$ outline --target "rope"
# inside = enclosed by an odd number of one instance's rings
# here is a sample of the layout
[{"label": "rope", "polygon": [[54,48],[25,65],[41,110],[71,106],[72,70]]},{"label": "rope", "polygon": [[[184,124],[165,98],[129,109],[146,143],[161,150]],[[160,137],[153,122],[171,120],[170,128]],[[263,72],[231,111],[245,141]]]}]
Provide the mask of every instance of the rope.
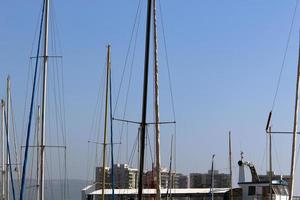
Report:
[{"label": "rope", "polygon": [[[129,75],[128,84],[126,92],[126,95],[124,107],[124,111],[122,117],[122,119],[125,119],[125,116],[127,112],[127,108],[128,100],[130,89],[132,77],[134,61],[135,57],[138,34],[140,25],[141,14],[141,10],[140,8],[138,15],[137,27],[136,30],[134,43],[133,48],[133,53],[130,68]],[[121,128],[120,139],[118,140],[122,141],[124,128],[124,123],[121,124]],[[119,161],[120,159],[120,155],[121,147],[120,145],[118,151],[118,155],[117,160]]]},{"label": "rope", "polygon": [[279,74],[279,78],[278,79],[276,88],[271,110],[273,110],[275,106],[278,94],[279,86],[280,88],[281,79],[283,71],[284,66],[285,68],[285,63],[287,52],[289,46],[291,35],[293,29],[295,17],[299,1],[300,0],[296,0],[296,4],[294,10],[294,12],[292,17],[292,21],[290,27],[289,34],[288,32],[288,37],[284,53],[283,60],[281,65],[281,69]]},{"label": "rope", "polygon": [[161,20],[162,28],[163,38],[165,54],[167,67],[168,75],[169,87],[171,98],[172,109],[174,120],[175,121],[176,121],[175,104],[174,102],[173,91],[170,69],[168,53],[167,48],[167,44],[165,34],[164,22],[163,17],[161,2],[159,1],[158,0],[159,4],[159,8],[161,16],[160,18]]},{"label": "rope", "polygon": [[13,143],[14,151],[15,163],[17,164],[15,168],[15,169],[17,173],[17,178],[18,184],[17,184],[19,188],[18,188],[20,191],[20,173],[19,164],[18,166],[19,161],[17,149],[18,144],[17,146],[17,144],[16,137],[17,139],[16,132],[15,119],[14,112],[12,104],[13,100],[12,102],[12,96],[10,93],[11,99],[10,97],[11,113],[12,124],[13,132]]},{"label": "rope", "polygon": [[280,174],[284,174],[283,173],[280,163],[281,163],[279,160],[279,155],[278,151],[276,147],[278,146],[274,137],[273,141],[274,151],[275,149],[276,162],[277,162]]},{"label": "rope", "polygon": [[148,126],[146,126],[146,136],[148,139],[149,150],[151,161],[152,164],[154,161],[153,154],[154,156],[154,154],[151,147],[152,146],[151,143],[150,136],[149,135]]},{"label": "rope", "polygon": [[169,190],[171,189],[172,185],[170,184],[172,177],[171,178],[172,174],[172,160],[173,144],[173,136],[172,134],[171,141],[171,149],[170,154],[169,167],[168,182],[167,190],[166,195],[166,199],[168,200],[169,198]]},{"label": "rope", "polygon": [[128,162],[129,166],[131,166],[133,161],[133,159],[135,155],[136,149],[138,145],[139,139],[139,129],[135,140],[133,141],[135,141],[131,152],[130,155],[129,160],[128,158]]},{"label": "rope", "polygon": [[[101,87],[99,87],[96,99],[96,104],[93,110],[92,120],[91,121],[91,125],[88,138],[89,141],[94,141],[98,142],[99,140],[98,127],[101,123],[102,119],[102,114],[98,117],[97,113],[98,109],[101,114],[103,110],[104,94],[104,89],[103,91]],[[87,159],[88,159],[86,164],[86,180],[88,185],[89,183],[89,182],[95,173],[95,168],[91,166],[97,166],[98,152],[98,145],[95,146],[95,152],[92,156],[90,148],[90,143],[88,143],[87,148]],[[105,73],[99,73],[103,76],[100,76],[99,85],[104,85],[105,80],[104,75],[105,77]],[[89,164],[93,161],[91,160],[95,161],[93,165]],[[92,176],[91,177],[91,172],[94,172]]]},{"label": "rope", "polygon": [[29,117],[28,125],[27,130],[26,144],[25,151],[24,159],[23,163],[22,178],[21,183],[20,200],[23,200],[24,189],[25,185],[26,171],[28,155],[29,144],[30,136],[31,125],[33,110],[34,100],[36,84],[36,80],[38,68],[40,47],[42,31],[44,14],[45,5],[45,1],[43,4],[43,6],[41,20],[40,25],[40,29],[38,42],[38,46],[36,56],[35,70],[34,75],[33,89],[32,90],[31,101]]},{"label": "rope", "polygon": [[[56,136],[56,143],[65,147],[64,150],[63,157],[60,153],[60,149],[57,149],[58,157],[58,171],[59,179],[64,181],[60,184],[62,184],[61,199],[65,199],[69,196],[68,189],[67,167],[66,152],[66,147],[67,143],[66,140],[67,134],[65,123],[66,125],[65,118],[65,110],[64,86],[63,64],[62,59],[54,59],[53,68],[53,88],[54,106],[56,111],[55,114]],[[50,27],[52,35],[51,41],[52,49],[54,55],[60,55],[57,53],[62,51],[62,49],[58,30],[58,26],[56,18],[54,2],[51,0],[52,7],[50,15],[51,19],[51,25]]]},{"label": "rope", "polygon": [[[161,21],[163,38],[164,47],[166,60],[167,69],[168,73],[168,77],[169,87],[171,99],[172,109],[174,121],[176,121],[176,115],[174,99],[172,81],[171,76],[170,69],[167,44],[165,33],[165,29],[164,25],[163,14],[161,3],[161,2],[162,1],[158,0],[159,4],[159,9],[161,17],[160,16]],[[177,127],[175,122],[174,127],[174,147],[175,145],[174,152],[174,171],[176,172],[177,167],[176,163],[177,163],[176,159],[177,155],[176,146],[177,148]]]},{"label": "rope", "polygon": [[118,107],[118,102],[121,90],[123,83],[125,72],[126,68],[129,55],[129,54],[131,47],[132,39],[133,41],[134,31],[137,23],[137,19],[139,19],[139,13],[141,2],[141,0],[139,0],[137,10],[135,15],[134,24],[132,28],[129,44],[126,55],[125,60],[124,67],[123,67],[121,79],[117,95],[116,100],[115,106],[114,110],[113,115],[115,115],[117,107]]}]

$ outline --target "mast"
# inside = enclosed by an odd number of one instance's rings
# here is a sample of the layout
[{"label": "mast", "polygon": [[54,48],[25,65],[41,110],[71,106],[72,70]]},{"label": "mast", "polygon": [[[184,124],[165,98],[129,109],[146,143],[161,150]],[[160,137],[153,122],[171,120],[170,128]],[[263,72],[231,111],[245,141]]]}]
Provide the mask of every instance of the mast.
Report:
[{"label": "mast", "polygon": [[10,199],[10,192],[9,187],[10,189],[9,182],[9,171],[10,167],[9,156],[7,148],[7,144],[9,143],[10,137],[10,128],[9,130],[10,124],[10,104],[11,100],[10,85],[10,76],[8,76],[7,79],[7,91],[6,108],[6,131],[7,129],[5,145],[4,146],[6,147],[5,162],[5,198],[8,200]]},{"label": "mast", "polygon": [[1,101],[1,108],[2,114],[1,112],[2,130],[1,128],[2,134],[2,188],[1,195],[3,200],[5,200],[6,196],[6,188],[5,183],[6,183],[5,179],[6,175],[6,169],[5,165],[6,161],[5,162],[6,149],[5,131],[5,103],[3,99]]},{"label": "mast", "polygon": [[139,178],[138,185],[139,183],[138,192],[138,200],[142,200],[143,185],[143,181],[144,161],[145,143],[145,139],[146,135],[145,132],[146,127],[147,107],[148,80],[149,62],[149,57],[150,41],[151,21],[151,10],[152,0],[148,0],[147,9],[147,15],[146,30],[145,51],[144,70],[144,74],[143,95],[142,111],[141,132],[141,136],[140,140],[141,144],[140,158],[139,173]]},{"label": "mast", "polygon": [[[40,141],[40,117],[41,113],[40,106],[38,106],[38,110],[37,115],[38,113],[37,122],[36,133],[37,145],[38,149],[37,147],[37,183],[36,187],[37,191],[38,191],[39,191],[39,180],[40,182],[39,177],[39,158],[40,160],[39,156],[40,157],[39,153],[40,149],[39,151]],[[38,192],[37,193],[37,200],[39,200],[39,192]]]},{"label": "mast", "polygon": [[272,175],[272,141],[271,126],[269,128],[269,182],[270,180],[269,186],[270,200],[274,199],[271,197],[273,196],[272,193],[272,178],[273,180]]},{"label": "mast", "polygon": [[154,90],[155,98],[154,96],[155,116],[155,120],[156,150],[156,196],[156,200],[160,200],[161,196],[161,166],[160,147],[160,127],[159,123],[160,119],[159,110],[159,94],[158,65],[158,46],[157,31],[157,27],[156,6],[156,0],[153,0],[153,21],[154,49]]},{"label": "mast", "polygon": [[45,188],[44,182],[45,176],[45,145],[46,127],[45,129],[46,123],[46,110],[47,90],[47,82],[48,62],[48,34],[49,14],[49,0],[45,0],[45,8],[44,19],[45,17],[44,26],[44,57],[43,62],[44,60],[43,67],[43,92],[42,99],[41,128],[40,149],[40,159],[39,180],[39,200],[44,200],[44,196],[45,196],[44,192]]},{"label": "mast", "polygon": [[[106,99],[105,114],[104,131],[103,148],[103,156],[102,173],[102,200],[106,199],[105,198],[105,193],[104,195],[105,187],[105,178],[106,172],[105,168],[106,160],[106,155],[107,137],[107,131],[108,113],[109,92],[110,74],[110,45],[108,45],[107,48],[107,62],[106,79]],[[111,145],[113,145],[112,143]]]},{"label": "mast", "polygon": [[294,182],[296,162],[296,151],[297,139],[298,121],[299,100],[299,96],[300,72],[300,47],[299,45],[298,60],[297,78],[296,91],[295,103],[294,118],[293,135],[292,150],[291,167],[291,171],[290,175],[291,181],[289,189],[289,200],[292,200],[294,192]]},{"label": "mast", "polygon": [[214,200],[214,161],[215,155],[214,153],[212,157],[212,161],[211,174],[212,172],[211,177],[211,200]]},{"label": "mast", "polygon": [[233,200],[233,196],[232,183],[232,153],[231,138],[231,131],[229,131],[229,161],[230,177],[230,200]]},{"label": "mast", "polygon": [[112,100],[112,82],[111,63],[110,64],[110,69],[109,90],[109,95],[110,97],[109,101],[110,107],[110,133],[111,139],[110,137],[111,149],[111,180],[112,196],[112,200],[115,200],[115,183],[114,161],[114,145],[113,128],[113,117]]}]

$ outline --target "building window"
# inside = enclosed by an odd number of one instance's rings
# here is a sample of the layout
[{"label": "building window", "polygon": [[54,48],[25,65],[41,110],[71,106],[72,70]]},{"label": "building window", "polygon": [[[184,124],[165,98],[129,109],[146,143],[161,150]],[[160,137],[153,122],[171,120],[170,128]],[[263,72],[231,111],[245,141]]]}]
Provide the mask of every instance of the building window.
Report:
[{"label": "building window", "polygon": [[254,186],[249,186],[248,191],[248,195],[255,195],[256,191],[256,187]]}]

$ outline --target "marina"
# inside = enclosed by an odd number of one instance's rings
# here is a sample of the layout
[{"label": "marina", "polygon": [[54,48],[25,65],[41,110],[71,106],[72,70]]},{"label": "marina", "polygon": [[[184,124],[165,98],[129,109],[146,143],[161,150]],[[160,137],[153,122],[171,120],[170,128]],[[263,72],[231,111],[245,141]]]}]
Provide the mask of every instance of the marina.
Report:
[{"label": "marina", "polygon": [[[3,17],[0,26],[5,27],[0,33],[0,67],[1,126],[0,149],[1,182],[0,200],[164,200],[300,200],[300,194],[297,167],[300,146],[298,140],[299,131],[298,123],[300,84],[300,36],[295,33],[300,24],[300,13],[298,9],[298,0],[294,4],[290,2],[275,3],[271,6],[265,2],[249,2],[221,3],[192,1],[188,3],[154,0],[137,0],[133,2],[90,2],[86,4],[76,0],[70,8],[67,3],[54,0],[42,0],[37,2],[31,1],[22,9],[16,6],[16,18],[12,18],[11,3],[4,3]],[[13,24],[22,20],[32,27],[21,30]],[[20,46],[7,44],[14,43],[11,34],[17,35]],[[31,46],[30,55],[23,53]],[[69,180],[77,180],[73,186]],[[10,57],[17,52],[16,59]],[[27,57],[28,67],[24,64]]]}]

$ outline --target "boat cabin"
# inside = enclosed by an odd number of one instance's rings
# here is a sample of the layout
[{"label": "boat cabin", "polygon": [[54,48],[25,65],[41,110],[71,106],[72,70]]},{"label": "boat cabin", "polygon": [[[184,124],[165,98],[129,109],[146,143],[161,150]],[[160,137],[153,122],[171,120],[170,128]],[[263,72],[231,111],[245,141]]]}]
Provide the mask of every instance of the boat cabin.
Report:
[{"label": "boat cabin", "polygon": [[[248,162],[238,161],[239,167],[239,180],[238,184],[242,191],[241,195],[242,195],[241,199],[246,200],[266,200],[270,199],[270,181],[260,181],[260,180],[256,172],[254,165]],[[288,200],[289,196],[288,187],[288,183],[285,181],[281,179],[282,180],[272,180],[272,199],[277,200]],[[252,179],[251,181],[245,181],[245,174],[244,169],[245,165],[249,167],[251,173]]]}]

